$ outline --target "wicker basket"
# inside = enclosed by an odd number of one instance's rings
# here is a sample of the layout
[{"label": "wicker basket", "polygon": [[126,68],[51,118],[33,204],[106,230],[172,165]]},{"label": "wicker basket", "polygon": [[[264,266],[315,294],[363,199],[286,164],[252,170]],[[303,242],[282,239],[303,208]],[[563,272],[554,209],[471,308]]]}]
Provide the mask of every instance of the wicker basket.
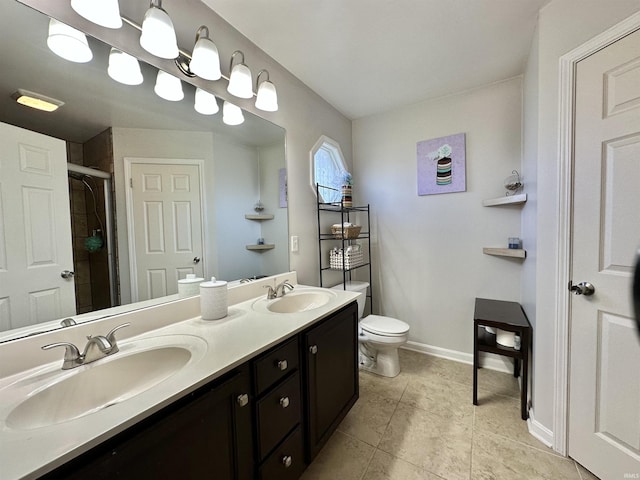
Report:
[{"label": "wicker basket", "polygon": [[338,224],[333,226],[332,224],[331,231],[335,238],[342,239],[342,238],[349,239],[354,239],[358,237],[363,226],[356,225],[352,226],[343,226]]}]

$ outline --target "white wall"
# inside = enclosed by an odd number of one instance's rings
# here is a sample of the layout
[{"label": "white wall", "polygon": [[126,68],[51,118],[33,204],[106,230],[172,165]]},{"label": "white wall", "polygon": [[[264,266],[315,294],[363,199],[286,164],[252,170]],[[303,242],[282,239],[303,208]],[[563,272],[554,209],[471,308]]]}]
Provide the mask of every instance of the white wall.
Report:
[{"label": "white wall", "polygon": [[[421,103],[353,121],[354,165],[354,194],[356,203],[371,203],[375,276],[374,304],[381,313],[404,320],[411,325],[410,340],[421,343],[471,354],[473,347],[473,310],[475,297],[483,297],[519,301],[522,261],[484,255],[481,248],[489,246],[507,246],[508,236],[520,236],[520,207],[483,207],[481,200],[504,195],[503,180],[515,169],[521,169],[521,124],[522,78],[513,79],[433,101]],[[467,192],[422,196],[417,195],[416,142],[462,132],[466,133]]]},{"label": "white wall", "polygon": [[[533,406],[536,421],[548,429],[553,430],[554,371],[555,327],[558,321],[555,302],[557,292],[566,290],[566,285],[558,285],[556,270],[558,258],[557,243],[558,193],[557,174],[559,58],[640,9],[640,0],[554,0],[540,11],[537,42],[533,44],[525,83],[526,87],[525,142],[524,171],[531,172],[534,167],[537,171],[537,187],[536,200],[527,206],[526,226],[527,232],[531,227],[532,215],[536,222],[536,261],[535,272],[526,271],[527,278],[522,281],[523,285],[530,285],[532,275],[536,276],[535,310],[532,320],[535,324],[533,358],[535,366],[533,382]],[[523,301],[530,304],[531,298],[523,291]]]},{"label": "white wall", "polygon": [[275,243],[275,248],[260,254],[262,274],[273,274],[278,273],[277,269],[282,265],[287,265],[289,261],[288,228],[287,230],[288,209],[279,207],[280,193],[279,173],[284,163],[285,153],[284,144],[280,142],[259,148],[260,174],[260,197],[265,207],[264,213],[273,214],[275,219],[261,222],[261,236],[265,239],[265,243]]}]

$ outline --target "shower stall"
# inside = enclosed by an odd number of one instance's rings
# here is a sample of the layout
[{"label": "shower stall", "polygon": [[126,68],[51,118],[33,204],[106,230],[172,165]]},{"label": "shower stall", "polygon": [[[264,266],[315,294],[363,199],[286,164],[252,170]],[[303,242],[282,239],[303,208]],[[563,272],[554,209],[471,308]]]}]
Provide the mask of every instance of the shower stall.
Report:
[{"label": "shower stall", "polygon": [[118,305],[116,259],[111,175],[103,171],[67,162],[69,182],[70,210],[71,217],[76,296],[76,310],[78,314]]}]

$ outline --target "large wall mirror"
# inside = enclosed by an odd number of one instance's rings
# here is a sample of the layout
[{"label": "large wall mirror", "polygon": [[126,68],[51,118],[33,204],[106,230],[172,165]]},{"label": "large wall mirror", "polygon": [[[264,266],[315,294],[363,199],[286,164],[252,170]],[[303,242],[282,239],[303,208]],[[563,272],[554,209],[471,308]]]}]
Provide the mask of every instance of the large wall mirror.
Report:
[{"label": "large wall mirror", "polygon": [[[183,81],[184,100],[174,102],[162,99],[153,92],[158,70],[140,61],[144,82],[134,87],[117,83],[106,74],[111,47],[89,36],[88,42],[94,57],[88,63],[72,63],[54,54],[46,45],[50,18],[15,1],[4,0],[0,26],[2,37],[0,52],[4,63],[0,79],[0,176],[0,251],[0,332],[11,330],[23,335],[58,326],[62,318],[73,316],[80,321],[175,298],[177,282],[189,273],[232,281],[275,274],[289,269],[286,193],[285,133],[282,128],[245,111],[242,125],[224,125],[221,114],[203,116],[194,110],[195,87]],[[44,194],[47,188],[20,177],[23,167],[35,169],[49,156],[31,143],[31,131],[64,146],[64,181],[61,189]],[[21,88],[65,102],[57,111],[48,114],[18,104],[11,96]],[[13,268],[17,262],[41,279],[49,263],[64,286],[72,285],[73,301],[71,307],[55,287],[41,287]],[[17,158],[9,152],[20,150],[26,156]],[[72,252],[72,259],[64,260],[63,251]],[[21,148],[7,148],[11,142],[19,142]],[[23,304],[21,312],[11,302]]]}]

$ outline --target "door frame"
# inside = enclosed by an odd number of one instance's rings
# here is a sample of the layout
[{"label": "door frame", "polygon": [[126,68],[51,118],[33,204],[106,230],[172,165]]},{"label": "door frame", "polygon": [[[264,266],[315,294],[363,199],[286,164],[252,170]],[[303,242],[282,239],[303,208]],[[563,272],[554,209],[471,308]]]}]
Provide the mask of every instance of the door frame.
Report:
[{"label": "door frame", "polygon": [[557,227],[558,260],[556,274],[557,283],[555,306],[557,323],[554,354],[555,371],[553,438],[553,449],[566,457],[568,450],[569,383],[570,341],[569,331],[570,315],[570,298],[564,287],[568,285],[571,278],[571,249],[572,241],[571,224],[573,209],[572,201],[573,155],[576,68],[578,62],[632,33],[640,28],[640,11],[588,41],[560,58],[559,73],[559,123],[558,158],[558,194]]},{"label": "door frame", "polygon": [[132,164],[139,164],[188,165],[197,166],[199,174],[199,181],[201,210],[201,219],[202,265],[203,271],[206,276],[207,268],[207,255],[205,254],[207,235],[206,220],[207,216],[206,207],[206,192],[204,186],[204,160],[200,159],[152,158],[154,157],[124,157],[125,199],[127,218],[127,235],[129,259],[129,267],[131,298],[132,303],[138,301],[137,266],[137,258],[135,250],[135,241],[133,229],[133,204],[132,191],[130,187],[132,179],[131,174]]}]

